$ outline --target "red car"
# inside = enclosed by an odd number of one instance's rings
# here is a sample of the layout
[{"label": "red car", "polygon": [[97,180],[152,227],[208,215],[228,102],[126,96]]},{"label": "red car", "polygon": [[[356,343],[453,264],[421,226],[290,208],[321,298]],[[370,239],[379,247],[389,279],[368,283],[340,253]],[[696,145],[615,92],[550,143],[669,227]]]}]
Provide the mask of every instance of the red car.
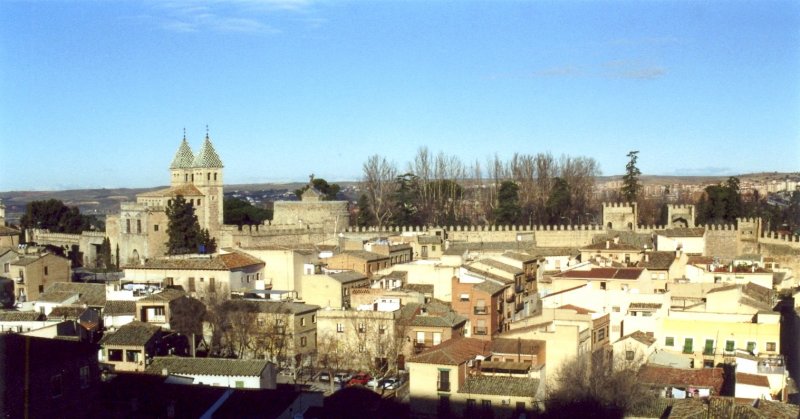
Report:
[{"label": "red car", "polygon": [[347,382],[347,386],[360,385],[365,385],[370,381],[372,377],[369,374],[361,372],[356,374]]}]

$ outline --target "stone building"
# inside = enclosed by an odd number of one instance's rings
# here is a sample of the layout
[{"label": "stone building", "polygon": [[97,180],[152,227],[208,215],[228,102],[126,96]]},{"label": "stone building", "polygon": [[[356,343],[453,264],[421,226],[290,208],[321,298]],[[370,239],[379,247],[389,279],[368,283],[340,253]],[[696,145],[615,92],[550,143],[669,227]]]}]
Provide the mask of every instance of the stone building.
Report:
[{"label": "stone building", "polygon": [[182,196],[193,206],[201,228],[208,229],[210,235],[220,241],[220,233],[223,222],[223,163],[214,149],[208,134],[197,154],[193,153],[185,136],[170,166],[170,187],[164,189],[138,194],[135,202],[122,203],[120,213],[107,217],[106,232],[111,242],[112,249],[118,249],[120,264],[135,264],[149,258],[164,255],[166,251],[168,218],[166,214],[166,207],[178,196]]}]

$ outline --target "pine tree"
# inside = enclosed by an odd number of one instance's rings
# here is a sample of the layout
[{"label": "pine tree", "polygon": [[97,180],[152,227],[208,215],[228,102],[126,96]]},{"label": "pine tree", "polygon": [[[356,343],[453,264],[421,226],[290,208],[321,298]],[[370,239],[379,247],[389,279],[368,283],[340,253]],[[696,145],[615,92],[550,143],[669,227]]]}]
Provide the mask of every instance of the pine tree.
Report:
[{"label": "pine tree", "polygon": [[623,185],[621,189],[621,194],[627,203],[632,203],[636,202],[639,193],[641,189],[641,185],[639,182],[640,171],[636,164],[638,157],[638,151],[630,151],[627,155],[629,161],[626,166],[626,173],[623,177]]},{"label": "pine tree", "polygon": [[495,211],[495,224],[499,225],[508,224],[506,225],[516,224],[519,220],[521,212],[519,201],[519,187],[514,181],[503,181],[498,192],[498,205]]},{"label": "pine tree", "polygon": [[185,200],[183,196],[179,195],[168,204],[166,212],[169,220],[168,225],[168,237],[167,250],[168,254],[184,254],[197,252],[201,239],[201,231],[198,220],[194,211],[194,207]]}]

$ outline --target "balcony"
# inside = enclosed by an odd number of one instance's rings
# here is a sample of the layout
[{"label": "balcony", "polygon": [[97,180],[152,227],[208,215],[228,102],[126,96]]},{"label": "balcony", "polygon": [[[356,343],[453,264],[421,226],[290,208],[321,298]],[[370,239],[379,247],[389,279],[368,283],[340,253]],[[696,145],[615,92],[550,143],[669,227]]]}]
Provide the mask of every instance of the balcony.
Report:
[{"label": "balcony", "polygon": [[519,312],[520,311],[524,309],[524,303],[522,302],[517,302],[515,306],[515,311]]},{"label": "balcony", "polygon": [[713,356],[715,353],[715,349],[717,348],[709,347],[705,347],[703,351],[703,355],[708,356]]},{"label": "balcony", "polygon": [[524,288],[523,284],[520,283],[515,285],[514,289],[516,293],[522,293],[524,290]]},{"label": "balcony", "polygon": [[683,348],[683,353],[686,354],[692,354],[693,352],[693,348],[690,346],[688,346]]},{"label": "balcony", "polygon": [[485,306],[478,306],[474,307],[474,314],[477,315],[484,315],[488,314],[488,308]]},{"label": "balcony", "polygon": [[437,381],[437,391],[445,392],[449,392],[450,390],[450,382],[448,381],[443,381],[439,380],[441,381]]},{"label": "balcony", "polygon": [[515,295],[513,294],[506,296],[506,302],[511,303],[515,301]]},{"label": "balcony", "polygon": [[477,326],[473,328],[473,334],[476,335],[487,335],[488,333],[488,327],[477,327]]}]

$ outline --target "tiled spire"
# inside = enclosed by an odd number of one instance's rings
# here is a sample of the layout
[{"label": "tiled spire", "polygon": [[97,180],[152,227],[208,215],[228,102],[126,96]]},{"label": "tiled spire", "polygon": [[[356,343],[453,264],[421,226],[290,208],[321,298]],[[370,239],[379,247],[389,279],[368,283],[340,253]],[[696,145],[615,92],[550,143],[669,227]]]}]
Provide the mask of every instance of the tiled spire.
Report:
[{"label": "tiled spire", "polygon": [[216,152],[207,133],[203,144],[200,150],[194,159],[193,167],[198,168],[222,168],[223,166],[222,162],[219,156]]},{"label": "tiled spire", "polygon": [[171,165],[170,164],[170,169],[174,169],[191,168],[194,160],[194,154],[189,146],[184,130],[184,136],[181,144],[178,149]]}]

